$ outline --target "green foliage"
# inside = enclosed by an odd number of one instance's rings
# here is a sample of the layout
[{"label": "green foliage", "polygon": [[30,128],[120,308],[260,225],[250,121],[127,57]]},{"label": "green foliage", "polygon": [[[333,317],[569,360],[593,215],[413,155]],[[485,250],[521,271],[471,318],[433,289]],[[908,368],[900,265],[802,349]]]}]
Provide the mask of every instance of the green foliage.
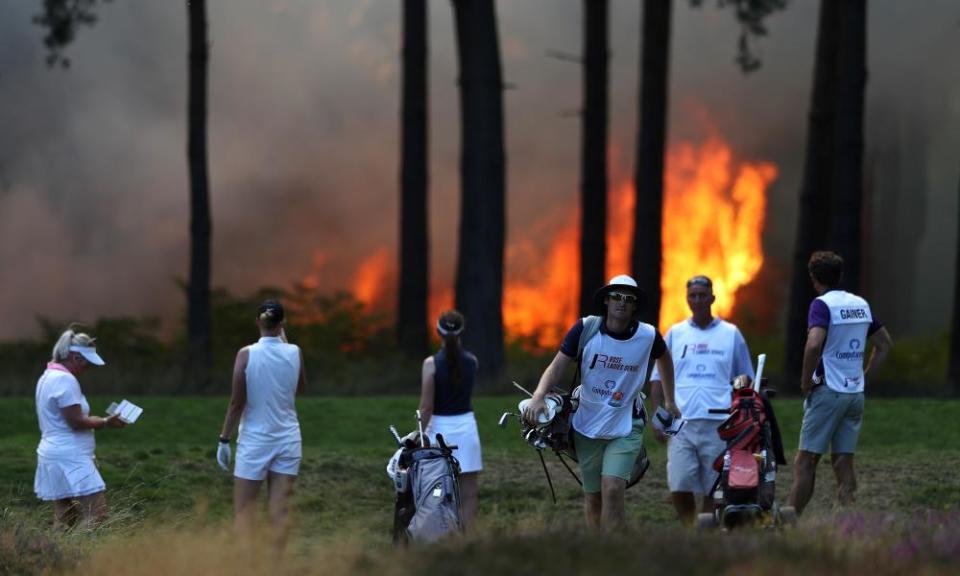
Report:
[{"label": "green foliage", "polygon": [[[275,298],[283,302],[288,314],[287,336],[304,351],[308,378],[308,394],[349,395],[380,393],[417,393],[420,385],[420,359],[407,359],[396,346],[393,320],[385,314],[368,308],[348,293],[323,294],[300,284],[290,289],[264,288],[246,296],[237,297],[221,289],[212,293],[213,364],[214,376],[212,389],[199,392],[227,394],[237,351],[259,338],[255,322],[255,310],[264,299]],[[78,328],[95,336],[108,366],[83,374],[83,389],[90,394],[174,394],[182,391],[186,343],[185,321],[173,336],[165,336],[158,318],[111,317]],[[872,396],[943,396],[947,394],[946,376],[949,338],[946,332],[935,335],[897,338],[891,354],[877,372],[868,376],[868,393]],[[36,380],[49,358],[52,345],[68,323],[48,318],[37,318],[42,332],[38,339],[0,342],[0,378],[4,383],[0,395],[32,394]],[[538,347],[538,338],[509,338],[505,346],[506,367],[500,380],[478,383],[478,392],[485,394],[513,394],[512,380],[532,390],[557,350]],[[767,353],[766,375],[781,394],[796,395],[800,391],[797,383],[783,379],[784,338],[749,329],[743,328],[752,354]],[[572,370],[563,381],[572,382]]]},{"label": "green foliage", "polygon": [[[717,0],[717,7],[721,9],[729,7],[734,11],[735,18],[741,29],[737,44],[738,50],[735,60],[742,72],[747,73],[753,72],[761,67],[762,61],[757,52],[756,41],[769,33],[763,21],[776,12],[786,9],[788,0]],[[690,5],[695,8],[701,8],[705,0],[690,0]]]},{"label": "green foliage", "polygon": [[83,26],[93,26],[97,19],[95,9],[99,0],[43,0],[43,9],[41,13],[34,16],[33,23],[48,30],[43,40],[48,52],[46,60],[48,66],[53,67],[58,64],[63,68],[68,68],[71,60],[65,55],[66,47],[74,41],[77,31]]}]

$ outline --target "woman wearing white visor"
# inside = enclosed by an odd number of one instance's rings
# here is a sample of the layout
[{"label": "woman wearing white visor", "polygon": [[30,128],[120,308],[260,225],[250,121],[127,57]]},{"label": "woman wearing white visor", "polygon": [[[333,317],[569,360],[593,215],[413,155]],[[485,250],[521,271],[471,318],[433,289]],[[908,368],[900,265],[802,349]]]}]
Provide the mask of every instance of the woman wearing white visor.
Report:
[{"label": "woman wearing white visor", "polygon": [[458,311],[451,310],[442,313],[437,322],[437,331],[442,340],[441,350],[423,361],[421,398],[419,408],[427,437],[433,440],[439,432],[447,445],[457,445],[453,455],[458,459],[461,468],[460,493],[464,528],[469,531],[476,516],[478,475],[482,468],[481,446],[471,401],[474,382],[478,367],[477,357],[462,347],[460,336],[464,328],[464,318]]},{"label": "woman wearing white visor", "polygon": [[236,528],[244,535],[248,534],[261,485],[265,479],[268,484],[268,511],[275,533],[274,545],[281,550],[286,542],[289,499],[292,495],[302,456],[301,435],[294,397],[304,391],[306,379],[302,353],[298,346],[287,343],[283,328],[285,318],[283,306],[275,300],[266,300],[258,308],[256,321],[261,337],[257,342],[241,349],[237,355],[233,375],[231,397],[221,432],[217,460],[223,470],[229,470],[231,457],[230,440],[239,423],[239,433],[234,471],[234,503]]},{"label": "woman wearing white visor", "polygon": [[34,489],[39,499],[54,502],[54,527],[72,527],[81,519],[85,527],[92,527],[106,519],[105,484],[96,466],[94,430],[110,427],[121,428],[126,424],[117,417],[89,416],[90,407],[82,391],[77,377],[90,365],[102,366],[106,364],[96,351],[93,338],[83,333],[77,333],[71,328],[62,333],[53,348],[51,360],[37,384],[35,398],[41,437],[37,450],[38,461]]}]

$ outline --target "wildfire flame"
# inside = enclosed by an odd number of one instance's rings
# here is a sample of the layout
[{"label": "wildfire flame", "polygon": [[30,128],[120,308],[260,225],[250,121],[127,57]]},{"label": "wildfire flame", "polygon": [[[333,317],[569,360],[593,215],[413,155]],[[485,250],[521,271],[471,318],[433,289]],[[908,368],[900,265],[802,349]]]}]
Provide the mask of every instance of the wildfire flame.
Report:
[{"label": "wildfire flame", "polygon": [[384,290],[387,285],[387,281],[390,274],[390,256],[388,251],[385,247],[381,247],[360,263],[352,280],[352,291],[357,300],[371,307],[378,306],[383,303]]},{"label": "wildfire flame", "polygon": [[662,297],[659,327],[663,330],[690,315],[686,300],[686,281],[694,275],[703,274],[711,277],[716,300],[713,309],[714,315],[728,318],[735,307],[737,290],[751,282],[760,270],[764,261],[761,239],[766,213],[766,188],[777,176],[777,168],[769,163],[735,162],[730,148],[716,136],[697,147],[687,143],[681,144],[669,152],[665,182],[663,229],[663,266],[661,278]]},{"label": "wildfire flame", "polygon": [[[716,298],[713,314],[728,318],[735,307],[737,290],[753,280],[764,264],[761,237],[765,220],[766,189],[777,176],[777,167],[767,162],[737,162],[729,146],[716,135],[699,144],[680,143],[667,152],[664,194],[662,296],[659,322],[661,331],[688,316],[685,283],[691,277],[702,273],[712,279]],[[530,237],[509,243],[506,255],[507,278],[504,288],[503,315],[506,334],[537,347],[555,347],[577,316],[579,261],[579,210],[573,206],[544,226],[531,228]],[[612,188],[608,205],[607,276],[630,272],[634,219],[635,193],[632,181],[624,179]],[[357,300],[371,307],[389,306],[393,300],[384,297],[387,287],[395,285],[390,251],[382,246],[359,264],[350,285]],[[433,282],[429,306],[431,320],[453,305],[453,286]],[[546,254],[530,238],[543,236],[543,229],[553,230]],[[325,255],[314,264],[318,267],[325,263]],[[308,276],[306,283],[313,285],[317,280]]]}]

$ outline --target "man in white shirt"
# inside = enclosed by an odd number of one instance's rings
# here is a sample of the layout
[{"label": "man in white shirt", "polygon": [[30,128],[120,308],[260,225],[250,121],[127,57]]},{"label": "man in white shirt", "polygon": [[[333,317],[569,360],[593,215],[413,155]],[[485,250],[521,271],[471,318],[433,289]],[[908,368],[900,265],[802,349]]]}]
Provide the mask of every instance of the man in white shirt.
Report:
[{"label": "man in white shirt", "polygon": [[[717,426],[726,418],[726,414],[711,414],[708,410],[729,408],[731,396],[731,379],[743,373],[753,379],[754,373],[749,350],[741,333],[735,325],[712,316],[711,307],[715,300],[710,278],[700,275],[687,281],[687,302],[693,317],[674,325],[667,332],[665,342],[673,360],[676,404],[686,421],[678,434],[669,440],[667,471],[672,500],[681,522],[693,522],[696,511],[696,494],[702,495],[702,512],[712,512],[714,505],[711,490],[717,477],[713,466],[715,459],[727,448],[717,433]],[[655,371],[651,377],[651,398],[655,407],[661,405],[663,396],[659,373]],[[660,442],[666,441],[663,433],[655,427],[653,432]]]}]

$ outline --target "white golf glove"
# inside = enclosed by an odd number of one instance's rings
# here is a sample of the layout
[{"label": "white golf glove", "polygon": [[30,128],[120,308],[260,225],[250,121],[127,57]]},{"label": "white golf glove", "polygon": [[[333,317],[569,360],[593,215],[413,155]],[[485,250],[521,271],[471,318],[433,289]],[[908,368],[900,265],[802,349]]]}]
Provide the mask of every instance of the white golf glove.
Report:
[{"label": "white golf glove", "polygon": [[216,456],[219,466],[225,471],[229,472],[232,454],[229,442],[220,442],[218,447]]}]

